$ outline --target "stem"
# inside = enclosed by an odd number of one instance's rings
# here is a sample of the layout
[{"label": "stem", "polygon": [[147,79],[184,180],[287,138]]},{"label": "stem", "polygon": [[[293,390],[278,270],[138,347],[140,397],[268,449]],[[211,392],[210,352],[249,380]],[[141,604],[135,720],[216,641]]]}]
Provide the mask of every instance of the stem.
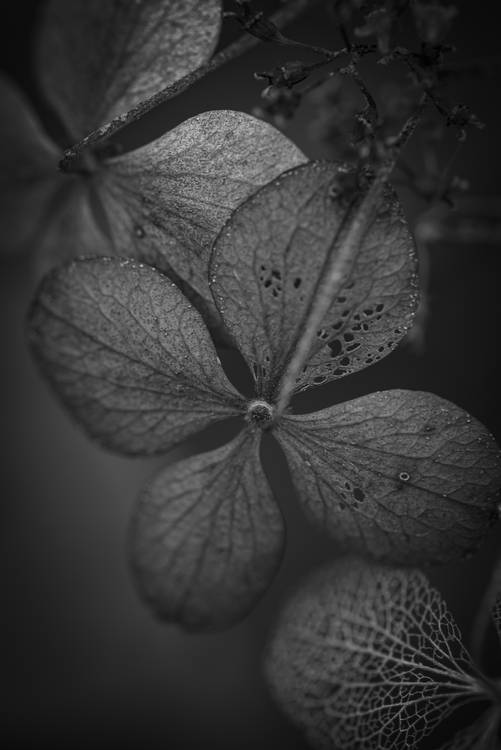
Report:
[{"label": "stem", "polygon": [[406,55],[404,59],[409,69],[413,72],[430,102],[433,104],[441,116],[448,118],[450,113],[435,94],[432,87],[427,83],[421,71],[413,62],[410,55]]},{"label": "stem", "polygon": [[298,376],[307,360],[321,324],[334,299],[337,295],[350,272],[355,260],[364,235],[377,210],[382,191],[388,174],[386,162],[380,168],[368,190],[361,200],[357,200],[355,205],[350,208],[346,219],[342,224],[332,245],[312,304],[301,334],[278,387],[275,412],[277,416],[284,412],[293,394]]},{"label": "stem", "polygon": [[290,39],[287,39],[287,46],[305,49],[323,57],[326,64],[335,61],[341,56],[348,54],[348,48],[342,48],[338,50],[330,50],[326,48],[313,45]]},{"label": "stem", "polygon": [[[215,55],[205,64],[131,108],[128,112],[118,116],[108,123],[93,131],[79,142],[66,151],[59,165],[60,169],[65,172],[72,171],[73,163],[81,152],[110,137],[128,125],[138,120],[159,105],[182,93],[198,81],[227,63],[250,50],[259,44],[261,40],[249,34],[245,34]],[[318,0],[291,0],[286,6],[270,17],[270,21],[278,28],[284,27],[312,6]]]},{"label": "stem", "polygon": [[377,212],[385,185],[401,150],[413,132],[426,102],[423,96],[416,111],[407,121],[393,142],[391,155],[380,164],[370,185],[363,195],[352,203],[331,246],[311,305],[295,348],[292,352],[287,366],[277,389],[275,415],[279,416],[286,408],[294,392],[297,380],[308,358],[324,318],[349,275],[360,250],[365,233]]},{"label": "stem", "polygon": [[[471,636],[471,649],[472,655],[478,663],[482,664],[482,652],[487,630],[491,620],[491,611],[498,593],[501,589],[501,559],[495,566],[488,585],[481,599],[473,622]],[[501,695],[501,686],[497,693]]]}]

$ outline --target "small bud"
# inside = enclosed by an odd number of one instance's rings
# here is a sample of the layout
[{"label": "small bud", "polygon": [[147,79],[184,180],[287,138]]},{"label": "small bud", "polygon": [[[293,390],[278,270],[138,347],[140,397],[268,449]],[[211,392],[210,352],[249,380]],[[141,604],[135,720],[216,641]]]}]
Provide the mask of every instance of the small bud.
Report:
[{"label": "small bud", "polygon": [[459,130],[459,140],[464,141],[466,137],[466,128],[472,126],[481,129],[485,127],[484,123],[481,122],[474,113],[470,112],[469,108],[465,104],[460,104],[453,107],[447,118],[446,123],[447,126],[456,126]]},{"label": "small bud", "polygon": [[280,44],[287,44],[287,40],[275,25],[265,17],[263,12],[253,12],[250,0],[236,0],[238,7],[237,12],[230,14],[235,17],[245,31],[263,41],[274,42]]},{"label": "small bud", "polygon": [[305,80],[308,76],[309,72],[308,67],[304,65],[301,61],[290,61],[281,66],[275,68],[271,71],[258,72],[254,74],[254,78],[267,80],[269,84],[277,87],[284,86],[290,88],[296,84]]}]

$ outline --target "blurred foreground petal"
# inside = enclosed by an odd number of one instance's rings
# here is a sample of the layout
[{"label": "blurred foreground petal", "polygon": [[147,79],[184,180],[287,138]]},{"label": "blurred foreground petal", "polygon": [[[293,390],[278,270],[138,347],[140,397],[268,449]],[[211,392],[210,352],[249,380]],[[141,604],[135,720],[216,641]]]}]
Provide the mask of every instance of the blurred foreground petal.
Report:
[{"label": "blurred foreground petal", "polygon": [[49,0],[39,40],[38,63],[43,90],[66,126],[76,140],[136,105],[146,98],[192,71],[210,58],[218,40],[221,21],[221,0],[135,0],[127,3],[122,0]]}]

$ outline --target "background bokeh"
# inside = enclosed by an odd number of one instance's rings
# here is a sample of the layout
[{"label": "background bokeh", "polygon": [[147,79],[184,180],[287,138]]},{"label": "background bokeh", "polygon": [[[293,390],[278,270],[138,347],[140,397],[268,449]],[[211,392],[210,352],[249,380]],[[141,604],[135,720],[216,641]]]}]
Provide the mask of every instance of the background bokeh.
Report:
[{"label": "background bokeh", "polygon": [[[226,440],[227,434],[217,430],[160,460],[125,460],[105,453],[88,441],[69,420],[37,374],[25,345],[24,318],[37,279],[27,259],[1,267],[1,418],[3,480],[0,535],[1,635],[0,681],[2,690],[0,731],[10,748],[76,747],[103,748],[271,748],[304,749],[303,739],[277,711],[266,689],[262,673],[262,651],[278,608],[299,577],[317,563],[335,557],[336,549],[308,526],[297,509],[282,456],[270,440],[264,443],[264,461],[288,522],[288,547],[280,574],[253,614],[245,622],[222,634],[192,636],[156,621],[137,599],[126,564],[125,543],[129,514],[139,489],[156,468],[192,450],[202,450]],[[501,215],[499,78],[495,56],[499,50],[498,29],[490,18],[488,1],[461,2],[453,37],[461,58],[493,57],[485,77],[466,78],[459,83],[461,96],[487,125],[484,131],[473,131],[458,160],[455,171],[472,182],[466,211],[489,214],[493,232],[473,242],[443,241],[419,248],[427,271],[428,313],[422,348],[406,343],[383,361],[358,374],[302,397],[300,409],[314,409],[376,390],[398,387],[433,391],[467,409],[501,439],[500,376],[497,349],[501,313],[499,224]],[[297,56],[284,49],[261,46],[147,117],[141,127],[126,135],[132,145],[155,136],[189,116],[208,109],[229,108],[250,112],[258,102],[262,83],[253,79],[253,73]],[[443,593],[467,637],[501,539],[498,527],[475,557],[428,572]],[[1,26],[1,65],[36,98],[35,73],[30,61],[30,44],[41,1],[9,4]],[[291,37],[326,46],[338,44],[322,12],[310,12],[288,30]],[[306,107],[287,132],[311,158],[326,154],[309,124],[311,114]],[[400,194],[413,226],[425,206],[409,192]],[[501,661],[492,632],[485,651],[486,666],[501,673]],[[235,380],[241,377],[240,365],[230,354],[226,363]],[[419,165],[419,147],[410,145],[409,158]],[[444,160],[454,147],[452,140],[444,144]],[[270,10],[278,3],[260,4]]]}]

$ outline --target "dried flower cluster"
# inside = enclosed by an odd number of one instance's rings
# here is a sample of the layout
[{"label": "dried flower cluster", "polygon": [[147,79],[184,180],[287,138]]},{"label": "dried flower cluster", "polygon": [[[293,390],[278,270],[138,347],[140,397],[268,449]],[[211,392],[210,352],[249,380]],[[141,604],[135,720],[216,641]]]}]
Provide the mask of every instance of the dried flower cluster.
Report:
[{"label": "dried flower cluster", "polygon": [[[439,114],[439,129],[453,128],[462,143],[469,127],[482,125],[464,104],[447,100],[449,46],[443,43],[456,10],[436,2],[335,0],[326,4],[334,12],[345,46],[333,51],[292,40],[248,0],[236,0],[231,16],[255,39],[317,56],[314,62],[295,59],[256,76],[268,82],[258,114],[283,126],[307,100],[326,115],[316,125],[341,161],[311,161],[273,125],[237,111],[201,112],[150,144],[125,154],[107,135],[143,113],[160,91],[168,98],[210,69],[222,19],[221,0],[49,1],[37,44],[41,88],[61,127],[57,142],[47,135],[28,101],[12,82],[1,78],[0,178],[6,197],[0,215],[7,254],[34,253],[45,265],[64,260],[43,278],[29,314],[29,340],[37,363],[59,399],[92,440],[124,455],[162,454],[209,426],[235,417],[239,432],[228,444],[168,466],[142,491],[132,519],[130,552],[139,592],[159,616],[193,630],[224,628],[244,618],[271,583],[284,553],[285,523],[260,462],[262,432],[271,433],[283,451],[304,513],[341,547],[393,564],[440,563],[475,552],[498,517],[501,453],[487,429],[459,407],[430,393],[402,390],[377,392],[309,414],[292,413],[293,394],[360,371],[390,354],[410,329],[418,304],[416,255],[404,212],[387,179],[426,105]],[[458,735],[446,750],[496,748],[501,688],[473,665],[447,607],[420,572],[348,559],[306,584],[283,614],[268,656],[268,674],[279,701],[316,746],[348,750],[412,748],[446,716],[468,700],[486,700],[487,708],[474,725]],[[403,66],[409,77],[379,106],[364,80],[360,64],[369,55],[388,68]],[[415,190],[427,199],[449,201],[461,182],[450,172],[444,177],[434,160],[421,176],[399,163]],[[238,349],[253,376],[254,394],[247,398],[227,379],[210,334]],[[414,51],[399,43],[400,23],[408,13],[420,46]],[[499,634],[501,606],[499,596],[491,612]],[[423,136],[433,157],[433,127]]]}]

